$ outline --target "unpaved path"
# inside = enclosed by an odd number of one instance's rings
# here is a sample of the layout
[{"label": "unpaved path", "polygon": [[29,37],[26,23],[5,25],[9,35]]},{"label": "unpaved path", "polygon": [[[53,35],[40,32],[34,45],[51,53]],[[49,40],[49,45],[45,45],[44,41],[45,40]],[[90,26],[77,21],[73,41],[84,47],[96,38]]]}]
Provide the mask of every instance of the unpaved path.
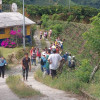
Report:
[{"label": "unpaved path", "polygon": [[0,78],[0,100],[20,100],[8,87],[6,84],[6,78],[4,79]]},{"label": "unpaved path", "polygon": [[[33,73],[32,72],[29,76],[28,82],[25,82],[26,84],[30,86],[34,89],[38,90],[39,91],[43,94],[47,96],[48,97],[44,99],[47,100],[78,100],[78,99],[70,97],[72,96],[68,94],[66,94],[66,92],[56,89],[54,89],[43,84],[35,80],[34,77]],[[40,45],[41,47],[40,41],[38,35],[38,33],[40,32],[36,31],[35,36],[35,42],[36,40],[37,47],[41,48]],[[49,41],[47,39],[46,41],[48,48],[50,45]],[[39,68],[39,65],[38,66]]]},{"label": "unpaved path", "polygon": [[[8,87],[6,84],[6,77],[5,79],[1,79],[0,77],[0,100],[80,100],[75,98],[74,98],[69,94],[66,93],[66,92],[56,89],[54,89],[43,84],[39,82],[34,79],[34,71],[40,67],[40,65],[39,65],[36,67],[32,66],[32,70],[29,74],[29,77],[28,82],[24,82],[29,86],[30,86],[34,89],[38,90],[39,91],[46,96],[42,97],[38,97],[28,98],[21,99],[16,96]],[[7,76],[10,75],[21,75],[22,71],[21,73],[22,68],[21,70],[21,65],[18,65],[18,66],[14,68],[7,72]],[[38,36],[38,32],[37,30],[34,37],[36,42],[36,46],[41,49],[41,43]],[[49,41],[46,41],[47,44],[50,45]]]}]

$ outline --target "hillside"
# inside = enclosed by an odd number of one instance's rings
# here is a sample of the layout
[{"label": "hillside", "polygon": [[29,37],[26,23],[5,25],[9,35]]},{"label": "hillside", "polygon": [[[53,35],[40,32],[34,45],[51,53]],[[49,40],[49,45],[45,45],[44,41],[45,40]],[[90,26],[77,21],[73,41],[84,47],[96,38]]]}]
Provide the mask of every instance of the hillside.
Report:
[{"label": "hillside", "polygon": [[[58,5],[56,4],[61,5],[69,5],[69,0],[26,0],[26,3],[38,5],[53,5],[51,4],[56,5]],[[91,6],[96,8],[100,8],[99,4],[100,6],[100,0],[70,0],[70,4],[73,5],[77,4],[80,5]]]},{"label": "hillside", "polygon": [[86,5],[98,8],[100,8],[100,0],[71,0],[75,3],[81,5]]},{"label": "hillside", "polygon": [[[46,5],[44,6],[49,5],[63,5],[68,6],[69,4],[69,0],[25,0],[26,5],[27,4],[31,4],[43,6]],[[70,0],[71,7],[73,5],[82,5],[89,6],[97,8],[100,8],[99,4],[100,6],[100,0],[80,0],[82,1],[78,0]],[[10,3],[15,2],[19,5],[22,4],[22,0],[8,0],[10,1],[6,0],[3,0],[3,4],[10,4],[8,3],[12,4]]]},{"label": "hillside", "polygon": [[[44,6],[49,5],[69,5],[69,0],[26,0],[25,2],[28,4],[41,5],[46,5]],[[70,2],[72,6],[73,4],[75,3],[71,1],[72,2]]]}]

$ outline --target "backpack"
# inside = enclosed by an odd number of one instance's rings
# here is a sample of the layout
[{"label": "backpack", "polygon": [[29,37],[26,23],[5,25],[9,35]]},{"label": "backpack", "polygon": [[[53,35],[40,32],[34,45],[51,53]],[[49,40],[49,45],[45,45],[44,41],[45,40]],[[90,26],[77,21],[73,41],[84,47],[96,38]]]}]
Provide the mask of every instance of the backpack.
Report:
[{"label": "backpack", "polygon": [[45,65],[46,64],[46,60],[43,60],[43,58],[41,58],[41,65]]},{"label": "backpack", "polygon": [[42,58],[41,61],[41,65],[44,65],[44,62]]},{"label": "backpack", "polygon": [[71,60],[71,67],[75,67],[75,61],[73,60]]}]

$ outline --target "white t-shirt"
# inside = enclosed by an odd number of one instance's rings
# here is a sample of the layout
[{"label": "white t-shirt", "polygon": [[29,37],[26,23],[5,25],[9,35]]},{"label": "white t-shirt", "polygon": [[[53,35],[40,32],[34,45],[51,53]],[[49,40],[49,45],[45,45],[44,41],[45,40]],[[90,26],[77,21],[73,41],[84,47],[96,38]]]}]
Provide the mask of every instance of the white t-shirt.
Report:
[{"label": "white t-shirt", "polygon": [[50,67],[50,69],[56,70],[58,67],[59,62],[63,59],[62,58],[59,54],[51,54],[48,59],[48,61],[49,59],[51,63],[49,67]]}]

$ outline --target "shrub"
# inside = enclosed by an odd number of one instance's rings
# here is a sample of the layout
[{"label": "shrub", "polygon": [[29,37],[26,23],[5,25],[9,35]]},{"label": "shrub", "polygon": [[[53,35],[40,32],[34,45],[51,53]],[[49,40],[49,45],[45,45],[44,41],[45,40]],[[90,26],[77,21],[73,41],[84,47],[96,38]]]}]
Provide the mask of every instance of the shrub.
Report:
[{"label": "shrub", "polygon": [[16,43],[10,40],[11,39],[7,39],[3,41],[2,40],[1,46],[5,47],[6,48],[15,48],[16,47]]},{"label": "shrub", "polygon": [[25,52],[24,50],[19,50],[16,55],[16,59],[20,59],[24,56]]},{"label": "shrub", "polygon": [[59,20],[60,19],[60,15],[56,14],[53,14],[52,19],[53,20]]},{"label": "shrub", "polygon": [[22,31],[19,29],[15,29],[17,30],[11,30],[10,35],[10,39],[15,42],[16,42],[17,46],[20,46],[22,42],[22,36],[23,38]]},{"label": "shrub", "polygon": [[63,29],[63,26],[61,24],[57,24],[51,27],[53,28],[51,28],[53,31],[52,36],[53,34],[54,41],[59,35],[59,33],[60,35]]},{"label": "shrub", "polygon": [[42,15],[41,19],[43,23],[42,24],[45,28],[47,25],[47,21],[49,20],[49,16],[45,14],[43,15]]},{"label": "shrub", "polygon": [[29,52],[30,48],[26,48],[25,52],[23,49],[22,49],[17,52],[15,56],[17,60],[19,60],[23,58],[25,53],[28,52]]},{"label": "shrub", "polygon": [[67,20],[69,22],[73,20],[74,16],[72,15],[70,15]]},{"label": "shrub", "polygon": [[88,82],[90,77],[90,75],[92,71],[92,67],[89,62],[89,61],[85,59],[85,60],[82,61],[82,63],[76,72],[76,76],[78,77],[80,81],[84,82]]}]

